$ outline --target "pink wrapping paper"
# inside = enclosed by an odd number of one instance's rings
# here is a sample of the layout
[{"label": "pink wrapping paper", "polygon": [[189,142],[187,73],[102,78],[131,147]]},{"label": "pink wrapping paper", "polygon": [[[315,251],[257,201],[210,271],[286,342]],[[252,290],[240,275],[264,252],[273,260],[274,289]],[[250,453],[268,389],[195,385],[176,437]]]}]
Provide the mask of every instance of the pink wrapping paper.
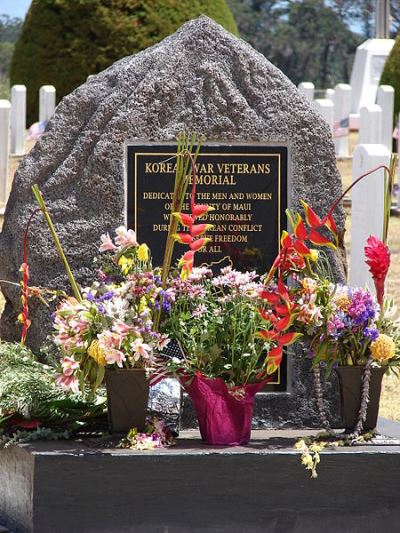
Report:
[{"label": "pink wrapping paper", "polygon": [[242,389],[243,395],[233,394],[228,390],[225,381],[221,378],[208,378],[199,374],[193,376],[181,376],[180,381],[192,400],[197,415],[201,436],[205,444],[235,446],[247,444],[250,439],[252,418],[255,394],[262,388],[268,380],[263,381],[259,383],[246,385],[236,389]]}]

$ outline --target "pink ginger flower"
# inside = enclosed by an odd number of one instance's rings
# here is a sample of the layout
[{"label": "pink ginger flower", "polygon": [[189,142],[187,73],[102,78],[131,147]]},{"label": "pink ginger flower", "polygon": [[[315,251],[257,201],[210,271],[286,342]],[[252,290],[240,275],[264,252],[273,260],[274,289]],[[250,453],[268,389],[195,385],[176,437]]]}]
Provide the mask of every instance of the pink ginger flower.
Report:
[{"label": "pink ginger flower", "polygon": [[65,376],[71,376],[74,372],[75,370],[79,368],[79,364],[73,357],[69,357],[68,356],[64,357],[61,363],[63,374]]},{"label": "pink ginger flower", "polygon": [[56,382],[58,386],[59,386],[64,390],[70,390],[78,395],[79,391],[79,383],[77,379],[72,375],[59,374],[56,378]]},{"label": "pink ginger flower", "polygon": [[382,307],[385,291],[385,280],[389,270],[391,257],[389,248],[379,239],[374,236],[370,236],[364,249],[366,260],[366,264],[368,265],[375,285],[378,303]]},{"label": "pink ginger flower", "polygon": [[99,249],[100,252],[113,251],[117,249],[109,235],[109,233],[108,233],[101,235],[100,239],[102,243]]},{"label": "pink ginger flower", "polygon": [[136,233],[131,229],[127,230],[126,226],[120,226],[115,230],[117,235],[115,239],[115,243],[119,246],[128,247],[134,247],[138,246],[136,238]]}]

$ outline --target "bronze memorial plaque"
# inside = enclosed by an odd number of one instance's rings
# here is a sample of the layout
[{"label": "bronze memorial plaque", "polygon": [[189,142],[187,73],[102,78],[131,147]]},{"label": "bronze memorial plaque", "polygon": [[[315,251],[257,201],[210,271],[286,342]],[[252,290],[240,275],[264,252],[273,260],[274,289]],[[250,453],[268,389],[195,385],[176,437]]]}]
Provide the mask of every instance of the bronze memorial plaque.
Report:
[{"label": "bronze memorial plaque", "polygon": [[[256,144],[204,144],[196,162],[197,176],[196,202],[208,204],[216,208],[201,220],[213,224],[214,228],[207,235],[212,239],[205,251],[196,255],[196,265],[217,262],[228,256],[236,269],[243,270],[256,270],[261,275],[269,269],[279,250],[280,234],[286,226],[288,159],[287,146],[268,146]],[[175,172],[175,156],[177,147],[173,144],[127,144],[126,214],[128,227],[135,229],[139,243],[145,242],[151,248],[154,265],[161,265],[168,228]],[[267,390],[286,390],[286,360],[275,378]],[[187,250],[186,246],[177,243],[175,247],[175,260]],[[190,184],[182,211],[190,212]]]}]

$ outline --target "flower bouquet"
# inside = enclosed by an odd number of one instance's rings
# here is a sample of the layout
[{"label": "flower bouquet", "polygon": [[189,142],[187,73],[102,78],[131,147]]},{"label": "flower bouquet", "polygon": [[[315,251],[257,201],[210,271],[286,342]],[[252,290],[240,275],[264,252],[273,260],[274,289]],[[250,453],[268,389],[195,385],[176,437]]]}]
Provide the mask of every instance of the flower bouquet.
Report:
[{"label": "flower bouquet", "polygon": [[290,309],[284,304],[276,307],[268,313],[263,296],[265,286],[255,272],[240,273],[227,266],[215,275],[209,268],[194,268],[195,254],[212,239],[204,235],[214,226],[198,221],[212,209],[209,205],[196,204],[196,172],[193,158],[190,156],[192,171],[192,188],[190,196],[190,214],[177,211],[171,213],[185,231],[169,232],[172,238],[189,247],[179,262],[180,274],[167,280],[168,289],[173,293],[174,303],[169,316],[161,325],[162,330],[180,343],[182,350],[181,357],[171,356],[162,363],[160,373],[177,377],[191,398],[195,408],[203,441],[208,444],[229,445],[246,444],[250,438],[254,396],[278,368],[283,354],[283,346],[293,343],[298,335],[289,331],[292,321]]},{"label": "flower bouquet", "polygon": [[160,269],[152,269],[149,248],[144,244],[138,245],[134,232],[122,226],[116,229],[115,244],[108,235],[103,235],[100,250],[103,254],[98,281],[83,289],[80,302],[74,296],[63,300],[56,310],[54,319],[55,341],[63,353],[61,364],[62,372],[57,379],[60,386],[73,391],[84,390],[85,382],[89,382],[92,392],[97,389],[106,376],[110,426],[113,431],[126,431],[135,426],[139,428],[144,427],[149,387],[146,374],[150,373],[155,360],[155,352],[163,347],[167,340],[164,336],[154,330],[154,317],[161,309],[169,311],[172,301],[170,293],[162,289]]},{"label": "flower bouquet", "polygon": [[266,356],[277,342],[262,336],[264,322],[261,313],[265,305],[261,296],[264,286],[256,272],[241,273],[228,266],[215,275],[208,267],[193,268],[187,278],[176,277],[170,281],[170,289],[174,296],[174,304],[161,329],[180,342],[182,357],[172,357],[166,360],[164,367],[169,374],[177,376],[192,400],[197,413],[200,430],[205,443],[212,444],[239,445],[248,442],[250,435],[254,396],[268,380],[268,361]]},{"label": "flower bouquet", "polygon": [[[382,376],[388,367],[395,369],[400,361],[397,354],[400,346],[399,323],[393,319],[393,304],[384,301],[384,285],[390,262],[390,253],[385,243],[372,235],[368,240],[365,250],[366,260],[374,280],[377,298],[366,290],[332,283],[329,261],[323,259],[323,255],[309,247],[310,242],[315,245],[335,248],[338,238],[336,226],[332,213],[345,194],[359,181],[378,169],[374,169],[356,180],[335,202],[324,218],[320,217],[303,201],[305,219],[299,214],[287,212],[293,234],[283,231],[280,251],[266,280],[272,287],[267,287],[266,296],[271,303],[278,297],[276,293],[287,291],[286,300],[292,309],[293,329],[303,337],[305,352],[312,361],[314,372],[316,395],[323,428],[330,429],[323,405],[319,366],[322,361],[327,365],[328,374],[333,367],[338,374],[341,387],[342,413],[346,429],[353,429],[353,435],[358,436],[363,429],[373,429],[376,425]],[[390,199],[390,192],[394,174],[392,161],[390,168],[384,168],[389,173],[386,196]],[[389,208],[384,221],[383,240],[387,240]],[[331,240],[325,236],[326,232],[330,233]],[[273,290],[273,282],[279,290]]]},{"label": "flower bouquet", "polygon": [[[399,322],[394,319],[395,309],[391,301],[384,302],[383,291],[377,292],[377,298],[367,290],[338,284],[334,285],[326,280],[305,279],[301,281],[295,296],[298,312],[294,326],[302,332],[307,354],[312,360],[313,366],[316,371],[317,389],[320,393],[318,366],[322,362],[326,363],[328,372],[333,368],[338,375],[341,393],[341,408],[344,426],[348,430],[371,430],[376,427],[382,378],[388,368],[396,369],[399,363],[400,335]],[[372,246],[388,253],[386,246],[375,237],[371,237],[366,248],[368,255]],[[326,415],[322,412],[323,424],[327,425]],[[378,281],[381,285],[382,279],[381,275]],[[319,404],[322,409],[321,398]]]}]

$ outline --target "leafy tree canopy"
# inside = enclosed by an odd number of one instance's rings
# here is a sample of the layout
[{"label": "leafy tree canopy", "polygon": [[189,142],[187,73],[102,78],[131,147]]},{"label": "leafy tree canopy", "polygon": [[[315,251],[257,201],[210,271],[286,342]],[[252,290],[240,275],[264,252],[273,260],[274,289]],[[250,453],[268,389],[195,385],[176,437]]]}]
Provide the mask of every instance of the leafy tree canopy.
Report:
[{"label": "leafy tree canopy", "polygon": [[362,39],[349,29],[337,9],[323,0],[228,0],[236,19],[241,35],[278,67],[296,84],[302,81],[312,81],[321,89],[349,79],[355,50]]},{"label": "leafy tree canopy", "polygon": [[397,37],[393,48],[385,64],[384,70],[381,77],[380,84],[385,85],[389,85],[393,87],[395,91],[395,95],[394,116],[398,117],[400,110],[400,32]]},{"label": "leafy tree canopy", "polygon": [[21,35],[16,45],[10,71],[11,84],[26,84],[28,91],[28,121],[32,122],[37,120],[37,94],[41,85],[50,84],[56,87],[58,100],[84,82],[88,76],[102,71],[118,59],[135,53],[158,42],[175,31],[181,24],[202,14],[206,14],[233,32],[237,32],[235,22],[225,0],[33,0],[24,23]]}]

